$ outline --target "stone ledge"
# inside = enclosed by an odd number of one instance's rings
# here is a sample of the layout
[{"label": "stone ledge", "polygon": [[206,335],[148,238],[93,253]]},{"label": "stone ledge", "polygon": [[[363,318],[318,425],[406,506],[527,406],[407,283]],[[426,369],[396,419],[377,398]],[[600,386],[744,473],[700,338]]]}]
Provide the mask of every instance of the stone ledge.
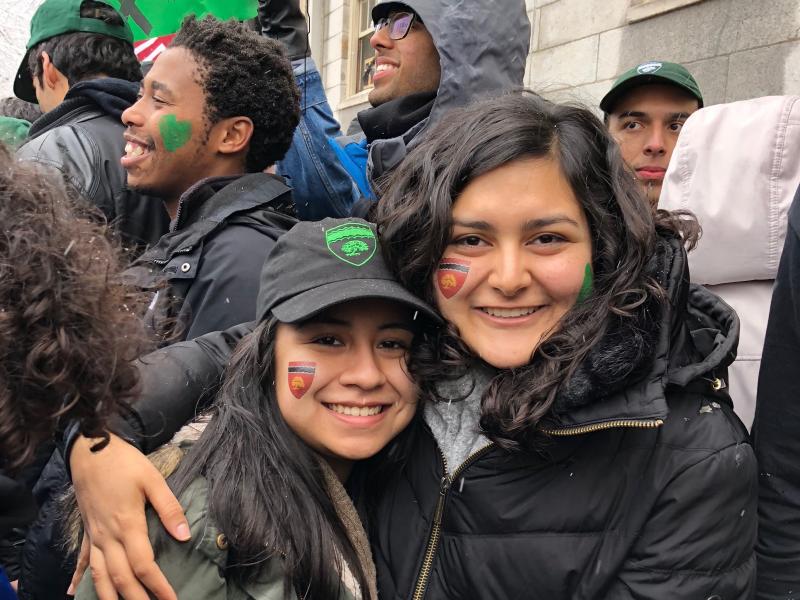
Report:
[{"label": "stone ledge", "polygon": [[700,2],[703,0],[632,0],[628,9],[627,16],[627,23],[633,23],[658,15]]}]

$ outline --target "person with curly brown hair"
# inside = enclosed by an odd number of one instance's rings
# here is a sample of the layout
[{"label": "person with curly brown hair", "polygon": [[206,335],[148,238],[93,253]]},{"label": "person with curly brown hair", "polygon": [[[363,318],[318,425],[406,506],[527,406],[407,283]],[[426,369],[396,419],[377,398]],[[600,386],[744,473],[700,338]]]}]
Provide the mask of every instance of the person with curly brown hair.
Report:
[{"label": "person with curly brown hair", "polygon": [[[4,145],[0,144],[0,277],[0,535],[6,540],[11,529],[23,526],[33,518],[36,509],[28,486],[37,476],[53,448],[49,441],[64,422],[74,421],[87,436],[102,439],[110,417],[132,392],[137,382],[137,373],[130,361],[146,346],[143,327],[134,312],[138,299],[118,280],[122,259],[106,229],[74,202],[59,179],[54,179],[33,163],[17,162]],[[0,564],[16,579],[10,545],[1,545]]]}]

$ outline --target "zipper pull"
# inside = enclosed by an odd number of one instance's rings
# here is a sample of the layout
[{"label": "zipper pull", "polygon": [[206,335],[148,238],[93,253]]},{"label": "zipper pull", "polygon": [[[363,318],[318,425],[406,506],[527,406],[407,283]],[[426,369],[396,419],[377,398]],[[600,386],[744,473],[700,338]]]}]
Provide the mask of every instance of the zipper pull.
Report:
[{"label": "zipper pull", "polygon": [[445,499],[451,483],[449,476],[445,475],[441,480],[440,484],[439,497],[437,501],[436,509],[434,515],[434,523],[438,526],[441,522],[445,501]]}]

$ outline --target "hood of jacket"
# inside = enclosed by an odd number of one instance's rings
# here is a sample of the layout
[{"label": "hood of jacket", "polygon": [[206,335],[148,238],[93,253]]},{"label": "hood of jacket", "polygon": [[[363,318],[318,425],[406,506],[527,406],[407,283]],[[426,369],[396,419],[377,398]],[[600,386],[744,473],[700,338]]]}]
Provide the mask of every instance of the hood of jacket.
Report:
[{"label": "hood of jacket", "polygon": [[689,254],[691,280],[697,284],[712,285],[760,280],[771,280],[775,278],[787,228],[788,209],[800,182],[800,96],[774,96],[708,107],[694,113],[686,122],[675,147],[665,179],[658,207],[668,210],[686,209],[696,215],[703,229],[703,235],[696,249]]},{"label": "hood of jacket", "polygon": [[140,87],[140,83],[114,78],[107,77],[79,82],[70,88],[61,104],[38,119],[33,123],[29,131],[29,137],[33,138],[46,131],[70,121],[73,117],[75,111],[79,109],[91,109],[110,116],[121,122],[121,114],[135,102]]},{"label": "hood of jacket", "polygon": [[664,420],[669,413],[665,392],[669,386],[685,387],[694,383],[711,385],[716,377],[724,377],[728,366],[734,360],[739,336],[739,321],[735,312],[718,297],[700,285],[690,284],[685,251],[680,240],[673,238],[660,238],[647,271],[666,290],[667,298],[664,303],[651,295],[647,301],[637,308],[634,317],[615,319],[600,342],[594,346],[585,360],[559,392],[553,407],[554,421],[544,426],[547,430],[578,427],[622,421],[626,423]]},{"label": "hood of jacket", "polygon": [[[416,137],[438,120],[443,112],[452,108],[465,105],[477,99],[522,87],[531,36],[531,28],[524,0],[505,0],[501,4],[494,0],[404,0],[401,4],[408,6],[419,15],[432,38],[440,57],[441,76],[438,91],[429,116],[411,127],[402,136],[372,141],[369,151],[368,176],[373,182],[400,162],[414,145]],[[382,4],[393,3],[397,4],[396,0],[379,1],[376,8]]]}]

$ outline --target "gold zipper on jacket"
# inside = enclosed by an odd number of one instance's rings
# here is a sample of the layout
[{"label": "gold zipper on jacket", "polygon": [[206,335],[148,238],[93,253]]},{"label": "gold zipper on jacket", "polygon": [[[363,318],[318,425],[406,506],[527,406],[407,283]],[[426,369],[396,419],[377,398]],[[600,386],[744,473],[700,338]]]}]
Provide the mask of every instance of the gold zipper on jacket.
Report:
[{"label": "gold zipper on jacket", "polygon": [[432,525],[422,564],[413,595],[411,600],[421,600],[424,596],[430,574],[435,553],[438,547],[445,501],[449,490],[452,485],[460,476],[463,471],[484,454],[494,447],[495,443],[491,443],[470,455],[451,475],[447,476],[447,462],[443,453],[439,450],[445,475],[441,478],[440,488]]},{"label": "gold zipper on jacket", "polygon": [[544,433],[554,436],[564,436],[579,435],[607,429],[618,428],[633,428],[652,429],[660,427],[664,424],[663,419],[656,419],[652,420],[617,420],[604,422],[588,425],[563,428],[559,429],[542,429]]}]

